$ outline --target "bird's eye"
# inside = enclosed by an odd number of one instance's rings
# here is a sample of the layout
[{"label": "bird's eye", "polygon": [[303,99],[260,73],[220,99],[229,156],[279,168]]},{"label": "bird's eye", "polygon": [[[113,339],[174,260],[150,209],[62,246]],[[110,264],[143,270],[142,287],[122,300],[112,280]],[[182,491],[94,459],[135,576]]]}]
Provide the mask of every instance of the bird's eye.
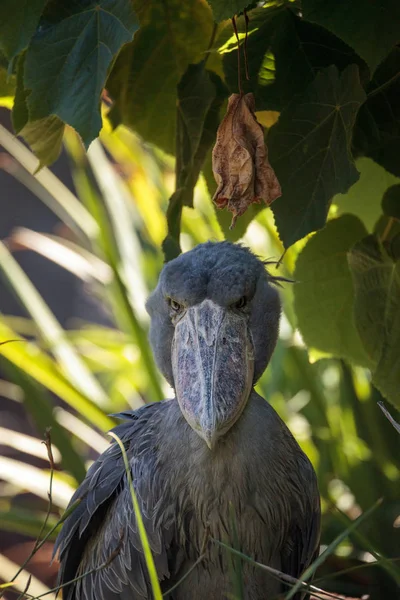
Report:
[{"label": "bird's eye", "polygon": [[183,307],[180,303],[175,300],[171,298],[169,298],[168,301],[170,307],[175,313],[179,313],[183,308]]},{"label": "bird's eye", "polygon": [[244,308],[247,304],[247,298],[244,296],[242,296],[233,306],[235,307],[233,308],[239,309],[239,310]]}]

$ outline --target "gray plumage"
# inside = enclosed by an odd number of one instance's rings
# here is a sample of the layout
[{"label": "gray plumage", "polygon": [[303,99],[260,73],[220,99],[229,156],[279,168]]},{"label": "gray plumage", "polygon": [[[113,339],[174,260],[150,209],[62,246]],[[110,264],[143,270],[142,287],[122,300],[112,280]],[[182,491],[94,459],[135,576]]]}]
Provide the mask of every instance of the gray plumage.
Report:
[{"label": "gray plumage", "polygon": [[[280,308],[278,293],[262,262],[243,247],[224,242],[203,244],[167,264],[162,271],[158,285],[148,302],[151,324],[150,340],[160,369],[176,390],[177,398],[145,406],[137,411],[122,413],[123,423],[114,429],[124,443],[161,586],[164,594],[193,566],[205,546],[205,556],[185,580],[166,597],[170,600],[214,600],[232,597],[235,571],[230,553],[212,542],[212,537],[235,547],[258,561],[298,577],[317,555],[319,542],[319,496],[313,468],[285,425],[266,401],[251,389],[269,361],[278,335]],[[92,572],[64,589],[65,600],[144,600],[152,596],[120,450],[113,442],[91,467],[71,501],[82,498],[81,503],[66,521],[56,543],[60,556],[60,583],[65,583],[83,573]],[[244,599],[249,600],[271,600],[287,588],[267,573],[242,561]],[[107,561],[117,547],[119,552],[105,568],[95,570]]]}]

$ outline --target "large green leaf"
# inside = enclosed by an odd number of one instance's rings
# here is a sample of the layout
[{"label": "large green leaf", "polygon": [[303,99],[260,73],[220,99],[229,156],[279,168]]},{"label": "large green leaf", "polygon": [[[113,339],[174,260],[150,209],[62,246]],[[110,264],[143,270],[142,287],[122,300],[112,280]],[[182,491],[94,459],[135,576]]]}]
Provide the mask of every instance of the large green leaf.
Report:
[{"label": "large green leaf", "polygon": [[354,152],[358,155],[366,155],[372,158],[387,170],[400,178],[400,162],[398,158],[400,154],[400,46],[396,46],[376,71],[373,79],[367,89],[367,100],[360,110],[357,119],[354,135]]},{"label": "large green leaf", "polygon": [[[41,120],[53,115],[75,128],[81,136],[86,146],[97,136],[101,128],[100,97],[112,60],[124,43],[130,42],[137,25],[130,0],[100,0],[89,4],[83,0],[70,4],[69,15],[61,20],[44,23],[34,37],[27,51],[24,78],[30,122]],[[65,6],[61,14],[64,17]]]},{"label": "large green leaf", "polygon": [[348,43],[368,64],[372,72],[384,58],[399,39],[400,7],[398,0],[353,0],[349,2],[345,0],[302,0],[303,18],[318,23]]},{"label": "large green leaf", "polygon": [[208,0],[208,2],[212,8],[214,17],[217,22],[234,17],[252,4],[254,3],[248,0]]},{"label": "large green leaf", "polygon": [[121,51],[107,83],[107,88],[115,103],[109,115],[115,126],[121,122],[135,130],[147,141],[155,144],[169,153],[175,152],[177,85],[190,63],[195,63],[202,59],[210,41],[213,27],[212,14],[208,5],[198,0],[187,0],[183,3],[178,0],[171,0],[167,3],[155,0],[150,5],[148,19],[135,36],[134,40]]},{"label": "large green leaf", "polygon": [[193,207],[193,188],[196,183],[208,150],[215,140],[219,122],[219,112],[227,92],[219,77],[213,73],[205,69],[205,62],[189,66],[178,86],[177,118],[178,122],[178,130],[176,154],[178,162],[178,187],[185,187],[186,193],[184,200],[184,205]]},{"label": "large green leaf", "polygon": [[349,212],[358,216],[363,222],[368,231],[372,232],[375,225],[381,214],[381,207],[380,202],[384,194],[388,187],[400,183],[400,180],[389,173],[379,165],[369,158],[364,157],[356,160],[356,167],[360,174],[359,180],[350,188],[346,194],[339,194],[334,197],[332,201],[338,208],[337,216]]},{"label": "large green leaf", "polygon": [[348,360],[357,364],[368,365],[369,361],[355,326],[353,314],[354,291],[350,272],[347,262],[347,254],[354,243],[366,236],[366,231],[361,221],[353,215],[343,215],[342,217],[329,221],[325,228],[314,235],[308,242],[298,257],[294,276],[296,283],[294,288],[295,308],[299,328],[306,344],[320,350]]},{"label": "large green leaf", "polygon": [[176,152],[176,190],[170,200],[167,214],[168,234],[163,244],[164,252],[167,260],[174,258],[180,253],[180,246],[179,241],[182,206],[193,206],[193,192],[208,151],[215,139],[219,122],[219,112],[227,92],[220,79],[216,74],[206,70],[204,61],[198,64],[189,66],[178,86],[177,119]]},{"label": "large green leaf", "polygon": [[296,97],[283,111],[277,124],[271,128],[268,139],[270,161],[282,186],[283,195],[272,206],[280,237],[285,246],[289,246],[312,231],[319,229],[324,225],[332,198],[336,193],[345,193],[359,177],[350,152],[353,125],[358,108],[366,97],[360,83],[357,66],[351,65],[345,69],[340,76],[336,67],[332,66],[318,73],[315,79],[303,94]]},{"label": "large green leaf", "polygon": [[348,257],[355,290],[354,317],[359,335],[370,357],[376,365],[373,374],[373,381],[383,395],[400,409],[400,261],[394,261],[385,251],[382,245],[374,235],[370,235],[354,245]]},{"label": "large green leaf", "polygon": [[[241,65],[241,78],[244,91],[255,93],[257,110],[282,110],[295,95],[304,91],[318,71],[331,65],[336,65],[339,71],[354,63],[359,65],[361,80],[367,81],[369,74],[367,66],[348,45],[327,30],[315,24],[305,21],[283,6],[272,6],[265,9],[258,9],[250,12],[249,35],[247,42],[247,58],[250,81],[246,80],[243,59]],[[223,62],[227,83],[232,91],[237,91],[237,51],[225,52]],[[243,33],[245,28],[244,18],[239,18],[238,23],[239,32]],[[221,46],[225,40],[229,28],[225,28],[218,42]]]},{"label": "large green leaf", "polygon": [[2,0],[0,4],[0,46],[10,61],[18,54],[27,47],[32,37],[35,32],[44,8],[48,0]]}]

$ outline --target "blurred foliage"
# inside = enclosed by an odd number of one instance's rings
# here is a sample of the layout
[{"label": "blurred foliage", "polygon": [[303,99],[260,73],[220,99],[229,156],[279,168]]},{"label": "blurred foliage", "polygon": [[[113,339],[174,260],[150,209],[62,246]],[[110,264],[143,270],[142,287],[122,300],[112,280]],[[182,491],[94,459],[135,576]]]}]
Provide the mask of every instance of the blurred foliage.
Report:
[{"label": "blurred foliage", "polygon": [[[18,1],[3,0],[0,9],[0,102],[13,109],[14,129],[23,135],[37,157],[0,126],[0,143],[8,153],[7,170],[52,210],[65,225],[64,234],[51,235],[20,228],[0,243],[0,275],[25,309],[26,319],[0,315],[0,363],[10,382],[0,382],[1,394],[23,404],[36,426],[39,439],[48,426],[59,457],[53,483],[53,510],[46,531],[51,529],[85,471],[87,461],[106,447],[102,435],[115,421],[107,415],[170,395],[157,370],[147,340],[148,318],[143,304],[163,265],[162,243],[167,259],[208,239],[242,241],[263,258],[281,258],[281,273],[297,282],[282,286],[284,311],[278,347],[257,388],[285,420],[316,468],[323,501],[322,545],[334,549],[318,573],[317,586],[354,596],[369,593],[373,599],[395,598],[400,579],[398,558],[400,514],[399,435],[377,406],[383,395],[399,409],[400,337],[399,113],[400,57],[397,28],[399,8],[394,0],[349,3],[326,0],[303,0],[301,12],[297,1],[281,0],[249,4],[246,49],[251,81],[245,81],[242,59],[242,88],[255,94],[258,118],[266,127],[270,158],[282,184],[283,195],[271,208],[252,206],[231,232],[229,214],[215,210],[210,198],[215,190],[211,167],[211,146],[229,94],[238,91],[237,42],[228,19],[248,6],[244,0],[167,0],[32,1],[24,11]],[[65,331],[13,256],[15,248],[33,250],[74,274],[108,315],[110,327],[76,321]],[[36,452],[29,445],[19,460],[0,457],[0,479],[8,483],[0,497],[0,528],[37,536],[45,515],[49,472],[27,464],[26,455]],[[46,166],[57,157],[63,142],[68,152],[77,195],[66,188]],[[381,497],[383,503],[335,546],[334,541]],[[247,19],[239,15],[236,25],[243,50]],[[7,580],[12,574],[0,555],[0,579]],[[10,434],[8,443],[20,449],[22,443]],[[25,491],[35,494],[34,504],[25,499]]]}]

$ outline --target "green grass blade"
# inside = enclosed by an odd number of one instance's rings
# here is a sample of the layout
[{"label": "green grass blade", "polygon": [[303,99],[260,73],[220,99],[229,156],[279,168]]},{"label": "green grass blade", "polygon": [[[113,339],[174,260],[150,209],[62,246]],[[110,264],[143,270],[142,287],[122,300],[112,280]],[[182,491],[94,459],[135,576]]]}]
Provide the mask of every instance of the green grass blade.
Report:
[{"label": "green grass blade", "polygon": [[17,170],[15,174],[20,181],[48,206],[58,216],[72,226],[74,230],[81,234],[83,233],[90,239],[96,238],[98,234],[98,226],[95,220],[71,191],[46,167],[42,168],[39,172],[33,175],[40,163],[31,151],[4,127],[0,124],[0,143],[16,160],[25,170]]},{"label": "green grass blade", "polygon": [[162,594],[157,573],[148,539],[141,514],[140,508],[134,488],[132,480],[131,472],[126,452],[123,444],[119,437],[114,433],[110,431],[109,435],[113,437],[120,447],[123,458],[129,486],[137,524],[146,564],[150,580],[154,600],[162,600]]},{"label": "green grass blade", "polygon": [[[399,586],[400,589],[400,567],[393,563],[379,552],[377,552],[372,543],[358,530],[354,530],[352,534],[359,542],[380,564]],[[348,527],[350,520],[345,513],[344,513],[338,509],[338,518]]]},{"label": "green grass blade", "polygon": [[60,426],[53,413],[53,408],[51,400],[46,395],[43,389],[40,389],[25,372],[8,361],[5,361],[5,370],[13,382],[19,385],[23,392],[23,402],[28,412],[34,420],[39,435],[42,437],[46,429],[50,428],[52,441],[59,451],[61,456],[61,462],[64,469],[70,473],[79,484],[82,481],[86,473],[84,462],[73,446],[71,436]]},{"label": "green grass blade", "polygon": [[33,319],[43,339],[48,345],[71,382],[90,399],[100,405],[107,405],[107,396],[98,382],[83,362],[68,339],[59,323],[32,283],[4,244],[0,241],[0,269],[23,305]]},{"label": "green grass blade", "polygon": [[105,431],[113,427],[114,421],[106,416],[100,408],[72,385],[59,371],[54,361],[36,346],[30,342],[23,340],[7,343],[1,343],[10,340],[15,340],[18,336],[9,328],[5,326],[0,319],[0,353],[14,365],[62,399],[89,421],[101,430]]},{"label": "green grass blade", "polygon": [[294,585],[285,597],[285,600],[290,600],[298,592],[301,587],[301,584],[311,578],[315,572],[335,550],[349,535],[355,531],[357,527],[371,515],[381,504],[382,500],[380,499],[356,519],[338,536],[330,543],[323,553],[319,555],[315,561],[308,567],[299,579],[298,583]]},{"label": "green grass blade", "polygon": [[[35,512],[31,510],[26,511],[14,507],[8,511],[0,510],[0,530],[13,532],[34,538],[36,539],[41,530],[45,519],[45,513],[40,512]],[[54,516],[50,516],[44,532],[47,536],[49,532],[49,539],[53,542],[56,538],[57,534],[52,530],[57,521],[57,520]]]}]

